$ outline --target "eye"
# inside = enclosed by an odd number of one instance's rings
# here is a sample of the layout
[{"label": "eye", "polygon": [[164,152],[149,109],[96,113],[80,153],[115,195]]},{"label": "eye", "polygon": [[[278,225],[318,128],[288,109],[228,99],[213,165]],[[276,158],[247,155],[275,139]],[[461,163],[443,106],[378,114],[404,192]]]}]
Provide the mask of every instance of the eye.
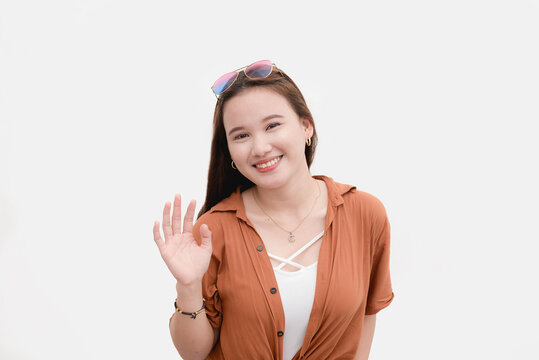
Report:
[{"label": "eye", "polygon": [[246,134],[242,133],[237,135],[234,137],[234,141],[235,140],[243,139],[245,135],[246,136],[248,135]]},{"label": "eye", "polygon": [[270,129],[275,127],[280,126],[280,123],[272,123],[268,125],[267,129]]}]

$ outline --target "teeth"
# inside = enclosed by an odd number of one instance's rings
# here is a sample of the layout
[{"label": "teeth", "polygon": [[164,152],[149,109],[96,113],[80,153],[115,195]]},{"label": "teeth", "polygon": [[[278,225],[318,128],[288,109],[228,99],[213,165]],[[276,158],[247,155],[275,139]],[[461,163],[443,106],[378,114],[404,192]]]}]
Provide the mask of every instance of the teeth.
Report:
[{"label": "teeth", "polygon": [[274,164],[277,162],[278,162],[281,157],[282,156],[279,156],[268,162],[262,164],[254,165],[258,168],[265,168]]}]

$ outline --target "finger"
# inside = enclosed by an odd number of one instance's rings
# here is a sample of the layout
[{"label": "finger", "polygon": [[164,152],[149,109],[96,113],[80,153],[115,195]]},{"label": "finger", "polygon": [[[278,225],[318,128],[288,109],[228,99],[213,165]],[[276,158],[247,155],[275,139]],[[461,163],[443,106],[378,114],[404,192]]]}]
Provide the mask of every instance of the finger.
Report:
[{"label": "finger", "polygon": [[180,234],[181,232],[181,196],[180,194],[176,194],[174,201],[174,207],[172,217],[172,230],[173,234]]},{"label": "finger", "polygon": [[171,203],[166,201],[165,206],[163,212],[163,224],[162,224],[165,241],[167,241],[171,240],[173,235],[172,232],[170,221],[170,213]]},{"label": "finger", "polygon": [[203,247],[209,248],[211,251],[212,247],[212,235],[211,231],[207,225],[206,224],[202,224],[200,228],[201,240],[201,242],[200,246]]},{"label": "finger", "polygon": [[154,223],[153,230],[154,240],[160,251],[162,251],[162,249],[165,244],[161,237],[159,229],[159,221],[155,221]]},{"label": "finger", "polygon": [[183,232],[192,232],[194,216],[196,204],[196,200],[193,199],[189,204],[184,218]]}]

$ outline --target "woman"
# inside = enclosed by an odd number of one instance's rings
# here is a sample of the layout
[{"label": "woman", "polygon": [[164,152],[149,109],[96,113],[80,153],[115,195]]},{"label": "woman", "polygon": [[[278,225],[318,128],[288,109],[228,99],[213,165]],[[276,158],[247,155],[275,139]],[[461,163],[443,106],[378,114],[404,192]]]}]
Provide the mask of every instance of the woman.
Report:
[{"label": "woman", "polygon": [[167,266],[177,281],[176,310],[170,320],[170,331],[175,346],[183,359],[367,359],[373,337],[376,313],[390,304],[393,298],[389,269],[390,226],[383,205],[376,197],[322,175],[312,176],[309,170],[314,155],[317,139],[313,118],[299,89],[285,73],[269,61],[261,61],[220,77],[212,88],[217,97],[206,200],[194,225],[195,201],[189,203],[181,231],[181,198],[176,194],[171,225],[169,201],[165,205],[163,215],[164,240],[160,236],[159,221],[154,223],[154,239]]}]

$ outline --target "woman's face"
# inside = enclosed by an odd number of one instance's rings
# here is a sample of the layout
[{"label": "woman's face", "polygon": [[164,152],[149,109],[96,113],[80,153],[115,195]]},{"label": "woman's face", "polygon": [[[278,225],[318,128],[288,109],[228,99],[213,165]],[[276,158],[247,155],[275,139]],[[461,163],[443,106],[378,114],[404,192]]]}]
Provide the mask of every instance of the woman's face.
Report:
[{"label": "woman's face", "polygon": [[277,188],[287,183],[295,174],[308,168],[305,157],[305,141],[312,136],[313,128],[310,122],[306,119],[300,119],[288,102],[283,96],[271,90],[261,87],[255,87],[246,90],[231,98],[225,103],[223,110],[223,118],[229,151],[237,169],[247,178],[257,185],[266,188]]}]

